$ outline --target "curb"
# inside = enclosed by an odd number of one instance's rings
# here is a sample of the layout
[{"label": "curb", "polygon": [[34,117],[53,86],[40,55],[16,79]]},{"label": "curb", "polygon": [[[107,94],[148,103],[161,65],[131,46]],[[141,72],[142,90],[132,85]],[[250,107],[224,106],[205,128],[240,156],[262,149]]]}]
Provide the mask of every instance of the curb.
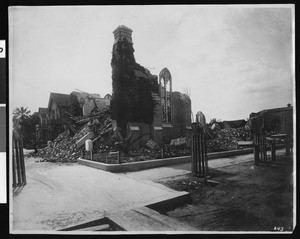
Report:
[{"label": "curb", "polygon": [[[80,164],[98,169],[104,170],[110,172],[116,173],[121,172],[133,171],[137,171],[145,169],[158,167],[168,165],[191,162],[191,156],[183,156],[179,157],[170,158],[162,159],[157,159],[145,161],[125,163],[123,164],[108,164],[100,162],[92,161],[80,158],[76,161]],[[208,156],[207,154],[209,160],[214,159],[226,157],[229,157],[241,155],[253,153],[253,149],[249,149],[235,150],[229,151],[212,153],[208,153]]]},{"label": "curb", "polygon": [[252,148],[248,149],[235,150],[219,152],[209,153],[207,155],[208,159],[212,159],[223,158],[229,157],[242,155],[249,154],[254,152],[254,149]]},{"label": "curb", "polygon": [[181,163],[190,162],[191,160],[191,156],[184,156],[180,157],[161,159],[157,159],[145,161],[127,163],[119,164],[109,164],[93,161],[88,160],[79,158],[77,161],[80,164],[99,169],[107,171],[116,173],[117,172],[136,171],[144,169],[158,167],[173,164],[177,164]]},{"label": "curb", "polygon": [[192,198],[190,193],[186,192],[184,192],[180,195],[178,195],[174,197],[157,202],[146,206],[147,207],[158,212],[163,214],[171,210],[173,210],[186,204],[188,204],[192,202]]}]

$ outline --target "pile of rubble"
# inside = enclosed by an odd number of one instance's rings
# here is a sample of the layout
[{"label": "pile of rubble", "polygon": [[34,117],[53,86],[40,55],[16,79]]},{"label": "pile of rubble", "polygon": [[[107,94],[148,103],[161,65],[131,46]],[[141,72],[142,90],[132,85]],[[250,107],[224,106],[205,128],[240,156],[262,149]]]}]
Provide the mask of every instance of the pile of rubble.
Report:
[{"label": "pile of rubble", "polygon": [[[94,132],[93,143],[93,149],[95,156],[98,155],[100,161],[100,158],[106,158],[106,162],[110,160],[110,157],[103,157],[110,154],[108,152],[117,151],[113,134],[113,128],[110,113],[106,110],[82,117],[72,117],[73,124],[68,127],[69,129],[62,133],[52,142],[45,147],[46,148],[39,149],[36,156],[42,157],[44,161],[53,162],[76,162],[81,155],[81,148],[77,146],[78,141],[88,134],[90,132]],[[191,154],[191,139],[186,137],[181,137],[171,141],[170,144],[166,144],[162,147],[157,145],[154,141],[150,141],[146,144],[146,148],[138,150],[138,159],[143,160],[153,158],[170,157],[177,157]],[[252,134],[243,127],[235,129],[234,128],[224,129],[219,129],[214,132],[217,136],[217,138],[207,140],[207,152],[217,152],[238,149],[238,141],[248,141],[253,140]]]},{"label": "pile of rubble", "polygon": [[165,158],[174,157],[184,156],[191,155],[191,150],[190,146],[186,146],[184,147],[182,146],[178,147],[173,145],[169,145],[167,144],[165,145],[164,146],[164,156]]},{"label": "pile of rubble", "polygon": [[66,131],[62,133],[54,140],[52,144],[46,146],[45,148],[39,149],[37,155],[41,157],[44,161],[53,162],[76,162],[78,157],[80,156],[80,149],[77,148],[76,143],[76,138],[78,138],[74,136],[74,138],[70,136],[70,134],[68,130],[66,130]]},{"label": "pile of rubble", "polygon": [[114,145],[112,141],[113,128],[111,119],[108,110],[103,110],[87,116],[81,117],[74,117],[70,119],[74,122],[68,125],[69,129],[62,133],[48,145],[45,148],[39,149],[36,156],[41,157],[44,161],[53,162],[76,162],[81,155],[81,148],[77,146],[77,142],[83,137],[90,132],[93,132],[95,136],[94,136],[93,140],[94,144],[94,149],[98,151],[107,151],[111,150]]},{"label": "pile of rubble", "polygon": [[217,132],[218,137],[215,139],[208,140],[207,145],[207,151],[210,152],[217,152],[238,149],[238,141],[249,141],[253,140],[253,136],[252,136],[251,132],[246,130],[245,127],[241,127],[241,128],[234,129],[236,128],[222,129]]},{"label": "pile of rubble", "polygon": [[173,146],[177,148],[188,148],[190,147],[191,139],[190,139],[187,137],[182,137],[175,139],[171,140],[170,145],[171,146]]},{"label": "pile of rubble", "polygon": [[245,129],[245,127],[241,127],[234,129],[236,128],[221,129],[218,133],[218,137],[221,138],[237,140],[248,141],[253,139],[252,134],[251,132]]}]

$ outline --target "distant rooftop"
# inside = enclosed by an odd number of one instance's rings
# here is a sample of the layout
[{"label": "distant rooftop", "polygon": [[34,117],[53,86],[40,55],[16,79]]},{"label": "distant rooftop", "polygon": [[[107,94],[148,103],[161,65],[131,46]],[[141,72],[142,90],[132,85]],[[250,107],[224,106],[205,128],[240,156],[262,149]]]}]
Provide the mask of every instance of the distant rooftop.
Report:
[{"label": "distant rooftop", "polygon": [[43,108],[39,107],[38,109],[38,113],[41,114],[47,114],[48,110],[47,108]]},{"label": "distant rooftop", "polygon": [[277,112],[289,111],[293,111],[293,106],[291,105],[292,106],[282,107],[277,108],[265,109],[258,112],[252,112],[250,115],[250,117],[264,113]]}]

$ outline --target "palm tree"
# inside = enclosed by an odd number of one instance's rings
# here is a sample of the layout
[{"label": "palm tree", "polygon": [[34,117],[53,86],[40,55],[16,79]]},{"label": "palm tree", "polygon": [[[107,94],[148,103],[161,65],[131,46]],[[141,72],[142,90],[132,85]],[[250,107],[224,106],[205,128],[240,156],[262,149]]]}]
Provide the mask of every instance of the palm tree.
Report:
[{"label": "palm tree", "polygon": [[29,117],[30,111],[29,109],[28,111],[28,107],[23,108],[25,107],[18,108],[18,107],[13,110],[13,129],[14,135],[18,138],[22,136],[22,123]]},{"label": "palm tree", "polygon": [[28,107],[25,107],[24,109],[23,105],[21,108],[18,108],[18,107],[13,110],[13,117],[15,117],[17,119],[22,119],[28,117],[30,113],[30,110],[28,110]]}]

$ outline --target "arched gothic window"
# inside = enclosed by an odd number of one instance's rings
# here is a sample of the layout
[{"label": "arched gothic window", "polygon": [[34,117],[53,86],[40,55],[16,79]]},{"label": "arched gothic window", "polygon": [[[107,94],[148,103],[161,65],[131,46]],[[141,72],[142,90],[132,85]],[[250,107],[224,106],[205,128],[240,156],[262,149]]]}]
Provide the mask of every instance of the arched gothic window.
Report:
[{"label": "arched gothic window", "polygon": [[163,114],[163,123],[171,123],[172,121],[172,78],[170,72],[167,68],[163,68],[159,75],[160,93],[161,102]]}]

